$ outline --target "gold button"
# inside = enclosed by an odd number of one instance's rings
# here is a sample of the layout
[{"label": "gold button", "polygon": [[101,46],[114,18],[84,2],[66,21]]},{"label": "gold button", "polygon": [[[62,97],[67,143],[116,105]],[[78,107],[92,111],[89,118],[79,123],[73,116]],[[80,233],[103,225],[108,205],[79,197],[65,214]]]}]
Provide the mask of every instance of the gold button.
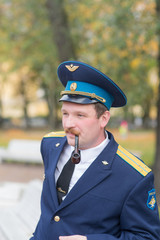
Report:
[{"label": "gold button", "polygon": [[55,216],[54,219],[57,223],[58,222],[60,221],[60,217],[59,216]]}]

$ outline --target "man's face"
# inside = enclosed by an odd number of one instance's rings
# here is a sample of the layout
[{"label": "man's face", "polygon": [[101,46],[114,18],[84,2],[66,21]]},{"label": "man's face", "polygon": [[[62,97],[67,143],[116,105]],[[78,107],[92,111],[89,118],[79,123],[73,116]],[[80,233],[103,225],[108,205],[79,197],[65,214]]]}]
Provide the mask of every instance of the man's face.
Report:
[{"label": "man's face", "polygon": [[104,128],[108,122],[110,115],[108,111],[107,111],[99,118],[97,118],[96,112],[93,104],[86,104],[88,105],[79,104],[68,102],[63,102],[62,109],[62,123],[64,130],[65,130],[68,142],[71,146],[75,146],[75,134],[79,133],[79,148],[82,149],[86,149],[94,147],[98,145],[105,139]]}]

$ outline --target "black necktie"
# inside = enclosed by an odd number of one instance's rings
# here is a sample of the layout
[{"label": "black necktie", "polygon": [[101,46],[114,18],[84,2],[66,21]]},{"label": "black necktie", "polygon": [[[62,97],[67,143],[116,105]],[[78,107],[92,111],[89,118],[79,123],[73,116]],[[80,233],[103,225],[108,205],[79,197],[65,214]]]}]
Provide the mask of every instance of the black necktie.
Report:
[{"label": "black necktie", "polygon": [[57,190],[57,194],[59,203],[63,202],[62,201],[62,198],[68,193],[69,185],[71,178],[72,177],[75,166],[75,165],[73,162],[72,164],[71,157],[64,166],[60,175],[57,181],[57,186],[56,184]]}]

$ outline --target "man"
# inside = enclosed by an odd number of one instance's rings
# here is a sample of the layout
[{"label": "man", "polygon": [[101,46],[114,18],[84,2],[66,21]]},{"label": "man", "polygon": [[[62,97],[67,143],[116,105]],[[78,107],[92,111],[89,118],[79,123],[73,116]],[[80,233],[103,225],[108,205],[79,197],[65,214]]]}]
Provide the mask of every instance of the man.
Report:
[{"label": "man", "polygon": [[[47,135],[43,138],[41,148],[45,171],[41,202],[41,216],[34,234],[31,240],[140,240],[145,239],[152,240],[156,240],[160,239],[160,225],[155,191],[153,183],[153,172],[142,161],[117,144],[112,134],[104,130],[110,118],[110,107],[121,107],[125,105],[127,101],[126,97],[120,88],[109,78],[101,72],[94,68],[84,63],[75,61],[69,61],[61,64],[58,69],[58,75],[60,80],[65,87],[65,90],[61,92],[62,112],[62,123],[65,133],[61,132],[54,132]],[[75,164],[72,162],[77,155],[81,162]],[[76,149],[76,154],[72,154],[74,151],[74,145]],[[79,142],[79,150],[78,145],[77,138]]]}]

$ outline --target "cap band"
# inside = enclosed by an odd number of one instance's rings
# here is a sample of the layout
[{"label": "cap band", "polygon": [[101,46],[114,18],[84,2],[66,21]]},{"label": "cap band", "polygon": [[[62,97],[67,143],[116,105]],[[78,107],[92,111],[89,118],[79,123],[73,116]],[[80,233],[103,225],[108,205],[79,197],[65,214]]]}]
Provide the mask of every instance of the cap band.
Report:
[{"label": "cap band", "polygon": [[82,82],[78,81],[79,82],[72,81],[68,81],[66,86],[65,90],[61,92],[61,95],[79,95],[87,97],[93,99],[95,99],[104,104],[107,108],[109,110],[114,100],[113,96],[101,88],[97,86],[86,82]]}]

